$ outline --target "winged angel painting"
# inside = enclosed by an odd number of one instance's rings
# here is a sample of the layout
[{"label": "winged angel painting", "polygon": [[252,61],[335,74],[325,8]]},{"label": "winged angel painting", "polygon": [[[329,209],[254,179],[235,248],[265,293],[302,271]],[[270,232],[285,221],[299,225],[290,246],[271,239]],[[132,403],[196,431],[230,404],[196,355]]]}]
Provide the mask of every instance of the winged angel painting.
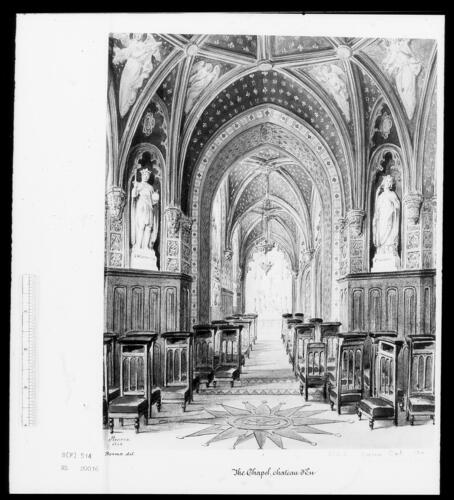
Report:
[{"label": "winged angel painting", "polygon": [[133,34],[132,37],[127,34],[115,34],[111,37],[115,38],[121,42],[122,48],[114,47],[114,54],[113,65],[119,65],[125,63],[121,75],[119,94],[119,110],[121,117],[124,117],[136,100],[137,94],[143,83],[150,75],[153,69],[155,62],[161,62],[160,48],[161,42],[156,41],[152,34]]}]

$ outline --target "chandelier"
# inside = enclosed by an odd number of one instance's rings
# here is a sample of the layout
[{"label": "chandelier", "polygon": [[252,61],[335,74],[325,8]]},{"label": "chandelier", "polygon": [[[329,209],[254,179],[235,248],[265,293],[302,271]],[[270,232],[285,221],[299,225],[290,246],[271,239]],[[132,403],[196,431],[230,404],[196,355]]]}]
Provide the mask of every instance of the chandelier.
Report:
[{"label": "chandelier", "polygon": [[273,263],[270,259],[268,253],[275,247],[275,243],[271,240],[270,236],[269,219],[269,213],[272,209],[271,204],[269,197],[269,171],[267,171],[266,176],[266,192],[262,210],[262,233],[264,234],[264,238],[256,245],[257,249],[262,253],[261,261],[259,265],[262,270],[267,274],[273,265]]}]

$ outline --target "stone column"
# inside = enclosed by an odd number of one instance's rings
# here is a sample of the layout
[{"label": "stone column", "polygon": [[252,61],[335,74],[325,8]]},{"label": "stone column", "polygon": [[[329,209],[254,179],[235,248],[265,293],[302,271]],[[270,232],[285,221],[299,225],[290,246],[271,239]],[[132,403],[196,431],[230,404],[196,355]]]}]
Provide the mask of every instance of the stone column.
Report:
[{"label": "stone column", "polygon": [[367,270],[367,261],[365,261],[365,245],[366,247],[365,234],[363,228],[365,213],[363,210],[355,209],[348,212],[345,220],[341,247],[342,247],[345,254],[343,258],[345,261],[343,271],[347,274],[351,274],[363,272]]},{"label": "stone column", "polygon": [[164,254],[161,260],[163,264],[162,269],[173,272],[180,272],[191,275],[191,236],[192,220],[185,216],[178,207],[168,207],[165,211],[165,236],[161,246],[164,250]]},{"label": "stone column", "polygon": [[420,212],[423,199],[422,195],[418,193],[412,193],[406,195],[404,199],[404,234],[401,240],[403,249],[405,249],[405,254],[401,256],[402,267],[408,269],[417,269],[422,268],[422,227],[420,217]]},{"label": "stone column", "polygon": [[114,267],[118,268],[125,267],[125,250],[127,243],[125,236],[124,211],[124,207],[126,202],[126,194],[122,188],[113,185],[108,191],[106,195],[105,230],[105,263],[106,267]]},{"label": "stone column", "polygon": [[293,269],[291,270],[292,280],[292,313],[299,312],[297,309],[298,308],[297,301],[297,296],[298,276],[298,270]]}]

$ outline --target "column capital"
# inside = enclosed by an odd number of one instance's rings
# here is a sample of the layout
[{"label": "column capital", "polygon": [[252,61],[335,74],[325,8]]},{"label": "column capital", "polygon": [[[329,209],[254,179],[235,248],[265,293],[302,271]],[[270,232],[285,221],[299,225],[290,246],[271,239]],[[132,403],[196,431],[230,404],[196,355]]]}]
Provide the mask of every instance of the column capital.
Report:
[{"label": "column capital", "polygon": [[180,224],[182,216],[182,212],[181,212],[180,208],[174,206],[170,206],[165,208],[165,216],[167,224],[168,231],[170,237],[176,237],[178,234],[180,228]]},{"label": "column capital", "polygon": [[361,209],[352,209],[347,213],[346,220],[352,231],[355,236],[360,236],[362,232],[362,225],[363,219],[365,215],[365,211]]},{"label": "column capital", "polygon": [[113,186],[107,191],[106,196],[106,200],[107,206],[109,210],[110,216],[114,219],[121,219],[123,211],[126,201],[126,193],[122,188],[117,186]]},{"label": "column capital", "polygon": [[413,224],[417,224],[419,220],[420,210],[422,204],[423,196],[419,193],[409,193],[404,197],[404,201],[406,208],[407,215],[407,219]]}]

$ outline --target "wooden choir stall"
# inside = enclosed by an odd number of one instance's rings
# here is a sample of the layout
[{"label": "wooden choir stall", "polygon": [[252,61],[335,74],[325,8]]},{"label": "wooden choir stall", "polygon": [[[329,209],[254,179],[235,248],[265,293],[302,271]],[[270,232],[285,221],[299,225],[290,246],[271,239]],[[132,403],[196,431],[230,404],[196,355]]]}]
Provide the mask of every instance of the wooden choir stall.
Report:
[{"label": "wooden choir stall", "polygon": [[369,426],[373,430],[375,420],[392,419],[395,425],[398,425],[398,358],[399,352],[404,341],[390,338],[382,338],[378,342],[373,371],[375,379],[373,384],[374,390],[373,396],[359,400],[357,412],[360,419],[365,414],[369,419]]},{"label": "wooden choir stall", "polygon": [[357,404],[363,397],[363,378],[364,356],[364,349],[366,334],[356,333],[338,333],[339,341],[337,347],[337,359],[335,371],[330,373],[333,378],[329,378],[328,391],[331,410],[336,406],[339,414],[341,413],[341,406],[348,404]]},{"label": "wooden choir stall", "polygon": [[285,344],[286,342],[287,328],[288,330],[287,320],[293,318],[293,314],[289,313],[284,313],[286,314],[282,314],[281,329],[281,338],[283,343]]},{"label": "wooden choir stall", "polygon": [[104,425],[107,425],[107,421],[108,405],[110,401],[118,397],[120,390],[118,383],[118,378],[116,366],[116,346],[117,334],[110,332],[104,332],[103,351],[103,421]]},{"label": "wooden choir stall", "polygon": [[191,332],[180,331],[178,332],[166,332],[161,335],[165,340],[165,375],[161,398],[162,403],[173,404],[180,404],[183,411],[185,411],[187,405],[192,401],[193,361],[192,363],[193,335]]},{"label": "wooden choir stall", "polygon": [[406,399],[406,418],[413,426],[415,417],[430,417],[435,424],[435,403],[434,380],[435,372],[434,368],[435,352],[435,336],[409,336],[407,340],[409,349],[408,383]]},{"label": "wooden choir stall", "polygon": [[243,316],[237,315],[233,316],[229,316],[225,318],[229,323],[235,326],[242,326],[241,335],[241,365],[244,366],[246,361],[246,358],[250,358],[250,353],[252,349],[252,332],[251,330],[252,320],[244,319],[243,320]]},{"label": "wooden choir stall", "polygon": [[214,377],[214,360],[215,342],[216,326],[209,324],[200,324],[198,325],[194,325],[194,347],[193,351],[194,355],[193,388],[198,394],[201,383],[204,383],[208,388]]},{"label": "wooden choir stall", "polygon": [[213,387],[217,386],[218,381],[229,381],[232,388],[234,385],[234,381],[240,379],[241,367],[241,361],[242,357],[241,350],[241,339],[242,325],[218,324],[216,335],[219,340],[219,360],[214,372]]},{"label": "wooden choir stall", "polygon": [[258,315],[254,313],[246,313],[248,314],[243,314],[242,317],[247,320],[252,320],[252,324],[251,343],[251,351],[254,343],[255,344],[257,340],[258,319]]},{"label": "wooden choir stall", "polygon": [[112,434],[114,427],[114,419],[119,419],[122,426],[124,419],[133,419],[136,432],[139,432],[140,418],[143,415],[146,426],[151,415],[151,409],[153,404],[157,405],[159,412],[161,404],[161,392],[159,388],[154,388],[152,378],[152,367],[153,345],[157,337],[155,333],[132,331],[118,339],[120,360],[120,395],[109,402],[108,409],[109,428]]}]

